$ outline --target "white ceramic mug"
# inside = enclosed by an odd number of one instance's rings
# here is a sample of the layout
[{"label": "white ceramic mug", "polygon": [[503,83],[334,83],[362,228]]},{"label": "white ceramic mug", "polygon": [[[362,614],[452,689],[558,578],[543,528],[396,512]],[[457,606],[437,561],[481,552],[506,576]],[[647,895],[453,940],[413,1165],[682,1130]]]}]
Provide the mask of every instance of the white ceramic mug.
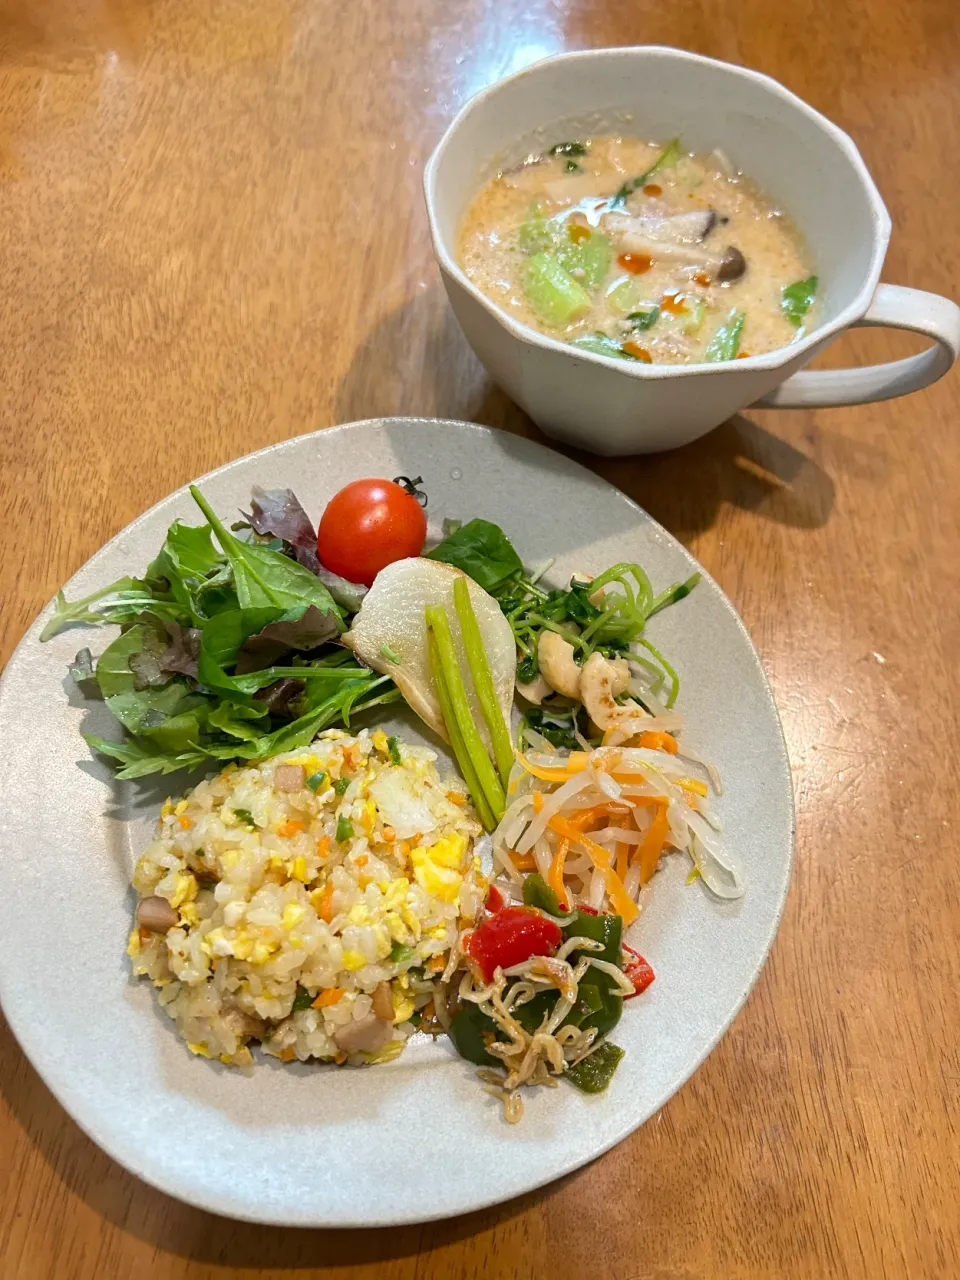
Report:
[{"label": "white ceramic mug", "polygon": [[[678,447],[698,437],[748,405],[809,408],[864,403],[903,395],[932,383],[948,371],[960,352],[960,307],[942,296],[879,282],[891,227],[888,213],[854,143],[845,133],[778,83],[759,73],[670,48],[640,47],[570,53],[548,58],[486,89],[467,103],[447,130],[426,166],[424,184],[431,235],[451,304],[469,342],[491,375],[549,436],[608,456]],[[482,184],[499,169],[547,146],[556,136],[637,132],[647,140],[680,136],[688,149],[706,153],[719,146],[793,218],[807,241],[819,280],[820,322],[787,348],[723,364],[673,365],[634,364],[584,352],[520,324],[480,292],[456,262],[456,236],[463,212]],[[844,330],[855,325],[879,325],[916,331],[933,339],[935,346],[908,359],[857,369],[797,372]]]}]

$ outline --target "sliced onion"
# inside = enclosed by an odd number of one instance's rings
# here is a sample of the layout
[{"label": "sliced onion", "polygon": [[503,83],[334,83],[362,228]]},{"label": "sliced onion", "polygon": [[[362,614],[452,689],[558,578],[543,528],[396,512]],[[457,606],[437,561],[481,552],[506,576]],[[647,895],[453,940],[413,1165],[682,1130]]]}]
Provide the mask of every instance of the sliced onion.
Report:
[{"label": "sliced onion", "polygon": [[540,813],[536,815],[527,830],[516,845],[517,852],[522,853],[530,851],[537,840],[543,835],[551,818],[558,813],[567,799],[575,795],[585,787],[594,785],[594,781],[588,771],[584,771],[563,784],[547,798]]},{"label": "sliced onion", "polygon": [[708,825],[699,814],[691,812],[687,820],[694,837],[691,841],[690,852],[704,882],[712,892],[723,899],[735,899],[743,896],[744,888],[741,874],[731,856],[720,847]]}]

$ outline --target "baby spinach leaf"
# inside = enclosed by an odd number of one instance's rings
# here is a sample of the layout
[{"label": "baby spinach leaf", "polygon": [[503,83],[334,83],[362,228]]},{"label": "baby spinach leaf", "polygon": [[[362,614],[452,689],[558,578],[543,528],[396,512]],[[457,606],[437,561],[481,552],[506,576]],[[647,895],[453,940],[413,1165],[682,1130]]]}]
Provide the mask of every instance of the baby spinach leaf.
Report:
[{"label": "baby spinach leaf", "polygon": [[513,574],[522,570],[522,563],[518,554],[503,531],[494,523],[478,518],[474,518],[454,532],[428,553],[428,557],[453,565],[469,575],[482,587],[488,591]]},{"label": "baby spinach leaf", "polygon": [[136,675],[130,667],[130,659],[142,652],[145,644],[149,645],[156,634],[154,628],[142,623],[136,623],[120,634],[106,649],[97,662],[96,675],[101,691],[105,697],[132,691],[136,684]]},{"label": "baby spinach leaf", "polygon": [[164,723],[168,718],[203,702],[203,698],[192,694],[186,682],[178,679],[171,682],[160,688],[152,688],[122,692],[106,697],[106,703],[112,714],[133,734],[139,734],[145,729],[155,729]]}]

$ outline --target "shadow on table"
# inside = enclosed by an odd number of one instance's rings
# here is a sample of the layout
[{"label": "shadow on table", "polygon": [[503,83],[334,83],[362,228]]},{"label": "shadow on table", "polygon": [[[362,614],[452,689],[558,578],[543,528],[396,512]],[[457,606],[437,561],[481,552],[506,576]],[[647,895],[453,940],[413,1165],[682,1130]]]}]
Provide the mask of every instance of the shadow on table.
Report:
[{"label": "shadow on table", "polygon": [[138,1180],[101,1151],[76,1125],[53,1098],[19,1048],[0,1013],[0,1096],[36,1151],[66,1188],[112,1225],[139,1238],[159,1251],[211,1264],[247,1269],[330,1268],[383,1262],[411,1256],[425,1249],[456,1242],[514,1217],[562,1188],[573,1174],[540,1191],[521,1196],[506,1204],[438,1223],[373,1229],[321,1229],[273,1227],[230,1220],[182,1203]]},{"label": "shadow on table", "polygon": [[[712,527],[725,503],[775,523],[800,529],[824,526],[834,505],[834,483],[828,474],[808,455],[744,415],[737,415],[695,443],[667,453],[606,459],[552,442],[486,375],[469,348],[441,291],[420,292],[379,322],[357,349],[335,395],[338,421],[395,415],[425,415],[473,421],[534,439],[578,461],[623,490],[680,540],[687,542]],[[795,411],[790,421],[800,439],[810,424],[811,415]]]}]

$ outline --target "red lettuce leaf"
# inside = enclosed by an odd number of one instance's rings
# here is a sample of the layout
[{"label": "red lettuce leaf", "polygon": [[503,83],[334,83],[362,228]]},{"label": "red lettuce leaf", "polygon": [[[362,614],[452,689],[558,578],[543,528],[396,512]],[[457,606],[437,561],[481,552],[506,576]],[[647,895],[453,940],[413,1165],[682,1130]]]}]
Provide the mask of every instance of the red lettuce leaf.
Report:
[{"label": "red lettuce leaf", "polygon": [[270,623],[244,642],[238,653],[235,674],[242,675],[261,670],[274,664],[281,655],[290,650],[309,651],[338,636],[339,628],[336,616],[331,613],[322,613],[315,605],[311,605],[295,620],[282,620]]}]

